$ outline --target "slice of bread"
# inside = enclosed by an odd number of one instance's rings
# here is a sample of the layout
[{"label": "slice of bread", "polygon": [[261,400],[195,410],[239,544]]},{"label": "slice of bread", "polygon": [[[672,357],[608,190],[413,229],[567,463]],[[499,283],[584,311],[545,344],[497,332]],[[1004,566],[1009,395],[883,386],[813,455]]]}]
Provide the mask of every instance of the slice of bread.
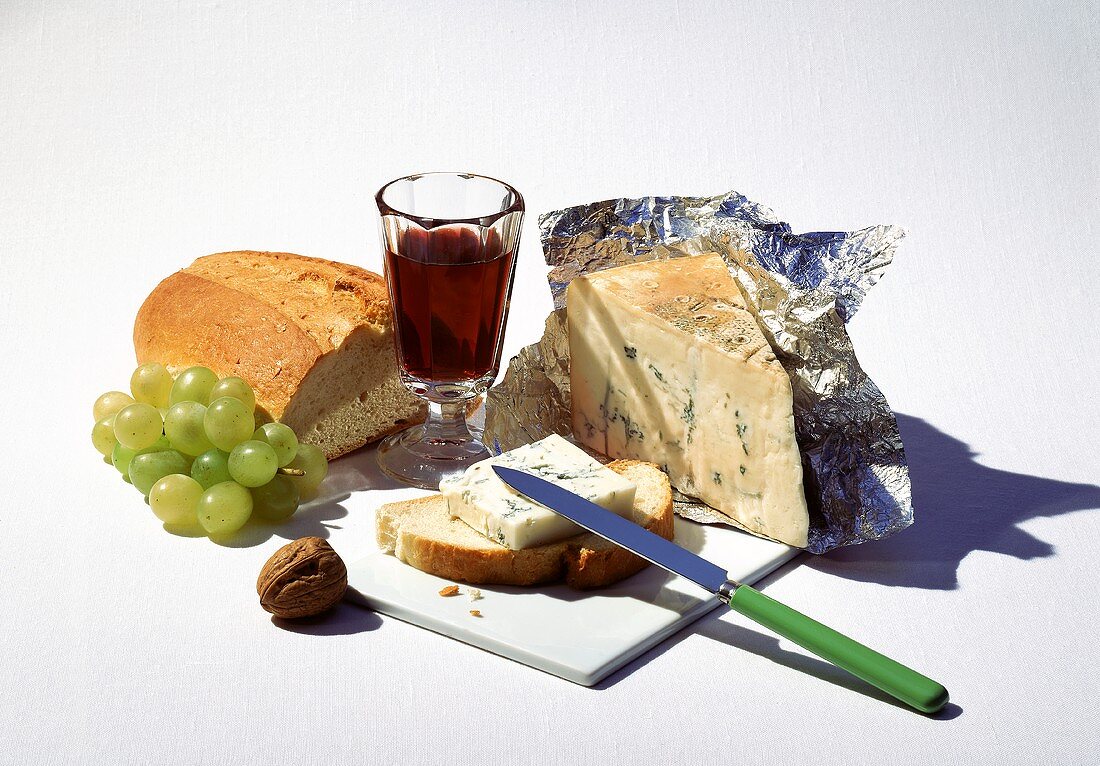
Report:
[{"label": "slice of bread", "polygon": [[331,459],[424,419],[426,405],[403,388],[398,376],[387,289],[381,276],[356,266],[286,253],[243,251],[207,255],[162,281],[147,298],[135,320],[134,341],[138,362],[161,362],[175,375],[191,365],[206,365],[222,376],[236,375],[246,380],[255,390],[258,406],[273,418],[293,427],[300,440],[316,445]]},{"label": "slice of bread", "polygon": [[[443,578],[474,584],[526,586],[563,581],[573,588],[588,589],[610,585],[636,573],[648,565],[646,561],[595,534],[585,533],[555,543],[517,550],[508,549],[486,538],[460,520],[451,518],[446,501],[441,494],[383,505],[377,511],[377,542],[382,549],[418,569]],[[634,521],[670,541],[674,533],[674,517],[670,484],[666,475],[655,464],[631,460],[616,460],[609,467],[634,482],[637,486],[634,508]]]}]

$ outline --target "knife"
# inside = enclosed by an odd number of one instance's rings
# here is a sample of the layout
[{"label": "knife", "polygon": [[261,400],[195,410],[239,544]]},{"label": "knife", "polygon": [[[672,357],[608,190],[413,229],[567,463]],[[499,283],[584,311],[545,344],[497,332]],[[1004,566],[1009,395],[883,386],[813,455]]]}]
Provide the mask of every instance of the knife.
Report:
[{"label": "knife", "polygon": [[722,602],[738,612],[924,713],[936,713],[947,704],[950,695],[944,686],[744,584],[729,579],[727,572],[711,562],[567,490],[541,478],[515,469],[494,465],[493,470],[511,488],[589,530],[673,573],[683,576],[712,593]]}]

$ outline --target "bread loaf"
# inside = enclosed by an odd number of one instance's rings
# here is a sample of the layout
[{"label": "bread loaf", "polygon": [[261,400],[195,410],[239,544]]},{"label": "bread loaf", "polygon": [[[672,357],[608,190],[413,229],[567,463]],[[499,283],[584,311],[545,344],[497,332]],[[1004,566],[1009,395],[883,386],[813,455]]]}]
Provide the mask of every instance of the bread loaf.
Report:
[{"label": "bread loaf", "polygon": [[286,253],[242,251],[205,256],[159,283],[139,310],[133,331],[138,363],[161,361],[174,375],[193,365],[205,365],[221,376],[237,375],[247,381],[256,391],[258,409],[293,428],[301,441],[317,445],[331,459],[424,419],[423,402],[408,393],[398,379],[388,298],[384,281],[376,274],[355,266]]},{"label": "bread loaf", "polygon": [[[382,550],[423,571],[448,579],[474,584],[516,585],[525,586],[561,581],[576,589],[589,589],[610,585],[636,573],[648,565],[645,560],[593,533],[585,533],[560,541],[540,546],[513,550],[491,541],[460,520],[452,518],[445,498],[439,494],[387,504],[377,509],[376,539]],[[674,518],[670,484],[666,475],[655,464],[619,459],[608,466],[636,484],[634,515],[649,531],[671,540],[674,534]]]}]

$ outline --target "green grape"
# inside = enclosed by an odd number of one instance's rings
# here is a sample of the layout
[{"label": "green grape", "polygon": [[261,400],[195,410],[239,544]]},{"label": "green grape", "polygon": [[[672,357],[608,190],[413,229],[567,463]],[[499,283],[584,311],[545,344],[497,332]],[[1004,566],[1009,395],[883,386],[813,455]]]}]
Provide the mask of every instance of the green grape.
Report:
[{"label": "green grape", "polygon": [[190,467],[186,458],[176,450],[166,450],[135,455],[130,461],[128,474],[132,484],[144,494],[148,495],[154,484],[165,476],[178,473],[185,474],[189,472]]},{"label": "green grape", "polygon": [[223,482],[232,481],[228,468],[228,453],[215,449],[211,449],[195,458],[189,474],[206,490],[215,485]]},{"label": "green grape", "polygon": [[123,408],[115,415],[114,428],[114,434],[119,443],[128,448],[135,450],[139,450],[152,445],[159,439],[163,432],[163,422],[159,413],[155,407],[144,403],[134,403]]},{"label": "green grape", "polygon": [[92,430],[91,437],[93,445],[98,452],[103,456],[107,456],[111,455],[117,442],[114,435],[114,422],[116,415],[112,414],[97,421]]},{"label": "green grape", "polygon": [[130,385],[134,400],[138,402],[146,403],[158,408],[165,408],[169,403],[169,396],[173,386],[173,380],[171,375],[161,363],[147,363],[136,368],[131,377]]},{"label": "green grape", "polygon": [[198,503],[205,490],[199,483],[189,476],[182,474],[169,474],[158,481],[152,488],[149,495],[149,504],[153,512],[162,522],[172,525],[190,526],[198,523],[197,514]]},{"label": "green grape", "polygon": [[285,467],[293,460],[297,453],[298,447],[298,441],[293,429],[281,423],[268,423],[258,427],[251,439],[267,443],[274,449],[279,461],[279,467]]},{"label": "green grape", "polygon": [[259,518],[274,522],[282,521],[290,517],[298,508],[300,499],[297,485],[286,476],[276,475],[271,481],[264,485],[251,490],[254,505],[253,512]]},{"label": "green grape", "polygon": [[207,532],[215,535],[232,533],[240,529],[248,521],[253,509],[253,501],[249,490],[233,481],[227,481],[215,485],[206,490],[198,502],[197,511],[199,523]]},{"label": "green grape", "polygon": [[129,465],[136,452],[127,448],[116,442],[112,452],[112,463],[117,470],[128,480],[128,475]]},{"label": "green grape", "polygon": [[233,480],[247,487],[257,487],[267,484],[275,476],[279,466],[275,450],[267,443],[255,440],[248,440],[234,447],[230,454],[228,462],[228,469]]},{"label": "green grape", "polygon": [[323,452],[315,445],[300,443],[298,447],[297,454],[287,467],[305,471],[305,475],[292,477],[298,487],[302,497],[310,497],[315,494],[320,484],[327,474],[328,464]]},{"label": "green grape", "polygon": [[99,421],[108,416],[116,413],[124,407],[135,402],[129,395],[122,392],[116,391],[109,391],[98,397],[93,407],[93,413],[95,421]]},{"label": "green grape", "polygon": [[251,411],[255,409],[256,403],[255,393],[246,381],[238,377],[227,377],[218,381],[213,387],[209,395],[210,402],[222,397],[230,397],[238,399]]},{"label": "green grape", "polygon": [[200,366],[195,366],[187,369],[178,376],[171,387],[169,398],[169,404],[173,404],[183,401],[194,401],[206,405],[210,398],[210,392],[218,379],[214,372],[208,368]]},{"label": "green grape", "polygon": [[112,451],[111,460],[113,465],[122,475],[129,484],[130,480],[128,474],[131,460],[138,454],[143,454],[168,450],[171,448],[167,438],[162,436],[159,440],[152,445],[141,450],[132,450],[120,444],[116,443]]},{"label": "green grape", "polygon": [[227,452],[240,443],[249,440],[255,428],[252,412],[240,400],[230,397],[222,397],[210,403],[204,418],[204,427],[207,437],[214,446]]},{"label": "green grape", "polygon": [[171,405],[165,418],[164,430],[173,447],[184,454],[194,456],[201,454],[213,448],[212,444],[205,434],[204,419],[207,409],[204,405],[189,400]]}]

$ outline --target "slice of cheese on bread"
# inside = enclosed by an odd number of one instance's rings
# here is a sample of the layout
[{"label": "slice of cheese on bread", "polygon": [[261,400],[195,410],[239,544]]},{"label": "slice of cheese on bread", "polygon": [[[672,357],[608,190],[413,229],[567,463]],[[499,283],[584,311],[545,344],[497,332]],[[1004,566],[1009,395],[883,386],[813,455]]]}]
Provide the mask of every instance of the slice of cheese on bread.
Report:
[{"label": "slice of cheese on bread", "polygon": [[[512,585],[525,586],[562,581],[575,588],[586,589],[607,586],[636,573],[648,565],[643,559],[592,533],[585,533],[545,545],[514,550],[490,540],[459,519],[452,518],[445,496],[435,495],[383,505],[377,511],[377,541],[382,550],[421,570],[443,578],[479,585]],[[653,464],[630,460],[618,460],[607,466],[636,485],[633,518],[654,533],[671,540],[674,533],[674,519],[671,490],[667,476]]]},{"label": "slice of cheese on bread", "polygon": [[535,475],[619,515],[631,518],[636,488],[629,480],[600,463],[585,451],[555,433],[545,438],[473,464],[462,475],[440,481],[440,493],[446,498],[451,515],[465,522],[482,535],[508,548],[519,549],[542,545],[579,534],[583,529],[565,517],[521,494],[503,482],[493,471],[494,466],[510,467]]}]

